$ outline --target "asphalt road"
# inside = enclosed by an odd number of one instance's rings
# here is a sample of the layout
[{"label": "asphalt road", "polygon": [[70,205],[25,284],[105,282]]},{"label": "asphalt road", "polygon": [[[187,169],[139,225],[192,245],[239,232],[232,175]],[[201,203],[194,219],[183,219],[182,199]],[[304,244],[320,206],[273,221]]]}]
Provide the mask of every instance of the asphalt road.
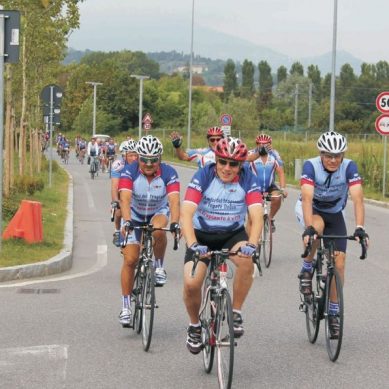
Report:
[{"label": "asphalt road", "polygon": [[[93,181],[89,177],[86,166],[81,166],[72,158],[67,168],[74,178],[74,264],[71,271],[44,279],[22,281],[0,285],[0,388],[218,388],[215,370],[209,375],[203,371],[201,355],[192,356],[185,348],[187,317],[182,300],[182,274],[184,245],[176,252],[172,251],[172,240],[169,240],[166,261],[169,282],[157,291],[158,309],[156,313],[154,331],[151,347],[148,353],[143,351],[140,336],[128,329],[121,328],[117,319],[121,306],[119,275],[122,260],[118,249],[112,245],[113,226],[110,220],[109,207],[110,199],[108,174],[102,174]],[[323,327],[314,346],[308,342],[305,329],[305,316],[298,311],[299,299],[297,274],[300,268],[301,231],[294,217],[294,206],[298,191],[291,191],[276,219],[277,231],[275,235],[274,257],[270,268],[263,271],[263,277],[256,279],[244,306],[245,334],[238,342],[233,383],[237,388],[310,388],[335,386],[339,388],[389,388],[389,268],[388,209],[367,205],[366,227],[371,237],[371,245],[366,262],[359,260],[359,245],[349,241],[345,291],[345,325],[342,349],[337,363],[330,362],[326,353]],[[193,173],[192,169],[177,167],[182,183],[182,192]],[[351,203],[346,216],[351,231],[354,227]]]}]

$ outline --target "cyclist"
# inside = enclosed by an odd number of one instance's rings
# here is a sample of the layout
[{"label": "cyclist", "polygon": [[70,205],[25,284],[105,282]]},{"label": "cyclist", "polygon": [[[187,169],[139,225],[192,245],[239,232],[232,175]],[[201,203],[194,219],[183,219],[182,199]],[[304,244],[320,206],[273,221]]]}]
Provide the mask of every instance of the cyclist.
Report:
[{"label": "cyclist", "polygon": [[115,207],[116,211],[114,217],[115,231],[113,235],[113,244],[118,247],[120,247],[120,229],[121,215],[119,199],[119,193],[118,189],[120,174],[126,164],[130,164],[138,159],[138,155],[136,149],[137,142],[131,139],[131,140],[123,142],[120,146],[121,158],[117,159],[112,163],[111,180],[111,207]]},{"label": "cyclist", "polygon": [[176,151],[176,154],[179,159],[185,161],[193,161],[197,162],[199,168],[204,167],[207,163],[211,163],[215,162],[215,155],[214,150],[217,142],[222,139],[224,135],[222,130],[218,127],[211,127],[207,130],[207,134],[208,148],[190,149],[185,151],[181,148],[182,144],[182,136],[177,132],[172,132],[170,135],[172,143]]},{"label": "cyclist", "polygon": [[[272,138],[265,134],[260,134],[256,139],[257,149],[259,156],[255,161],[251,163],[251,168],[253,172],[257,177],[257,182],[261,189],[262,193],[269,193],[276,196],[281,195],[287,197],[285,173],[278,152],[272,150],[271,146]],[[271,219],[272,232],[275,232],[275,228],[274,217],[280,208],[281,206],[281,197],[271,197],[270,221]],[[275,176],[277,173],[281,187],[277,186],[275,182]]]},{"label": "cyclist", "polygon": [[[310,237],[315,238],[318,234],[347,235],[345,220],[342,212],[346,206],[347,198],[349,193],[354,204],[354,214],[356,226],[354,236],[358,239],[369,239],[364,227],[364,202],[362,184],[362,180],[358,172],[357,166],[353,160],[343,158],[348,146],[345,136],[333,131],[329,131],[322,134],[317,141],[317,147],[320,152],[320,156],[307,160],[304,164],[301,179],[301,194],[296,206],[296,216],[305,229],[302,236],[304,245],[307,245]],[[301,271],[299,275],[300,283],[300,290],[302,294],[310,294],[312,290],[312,261],[316,247],[315,243],[307,258],[304,259]],[[344,271],[347,240],[336,240],[336,253],[335,264],[343,283],[344,279]],[[339,331],[339,305],[330,301],[329,314],[329,320],[331,336],[337,338]]]},{"label": "cyclist", "polygon": [[[178,229],[180,199],[179,195],[180,185],[177,173],[173,167],[161,162],[163,147],[159,139],[151,135],[141,137],[136,148],[138,155],[138,162],[126,165],[122,170],[119,182],[120,206],[124,222],[122,232],[131,231],[132,227],[150,222],[156,227],[166,227],[170,216],[171,220],[170,229],[175,234]],[[134,272],[139,256],[141,239],[139,230],[133,230],[129,236],[122,251],[124,258],[121,273],[122,299],[122,309],[119,316],[119,322],[124,326],[129,326],[131,319],[130,300],[134,279]],[[156,286],[163,286],[166,282],[166,272],[163,267],[163,261],[167,243],[166,233],[162,231],[155,231],[153,235],[154,239],[155,270]]]},{"label": "cyclist", "polygon": [[110,138],[107,145],[106,150],[106,154],[108,161],[108,165],[109,163],[109,161],[113,161],[115,159],[116,151],[117,146],[113,138]]},{"label": "cyclist", "polygon": [[[253,265],[252,256],[256,249],[263,223],[262,197],[254,175],[250,170],[248,165],[244,164],[248,151],[246,145],[238,139],[229,137],[219,140],[215,149],[216,159],[215,163],[209,163],[204,168],[197,171],[187,189],[181,211],[181,220],[183,233],[187,246],[184,269],[184,300],[190,321],[187,331],[187,347],[191,353],[196,354],[202,350],[201,331],[201,325],[199,321],[199,313],[201,302],[201,287],[205,277],[208,263],[207,253],[211,250],[219,250],[223,248],[227,248],[233,251],[239,250],[238,254],[230,257],[236,267],[235,277],[233,287],[233,308],[234,332],[236,337],[242,336],[244,331],[241,312],[242,306],[252,284]],[[245,217],[247,209],[252,221],[252,226],[249,237],[244,228]],[[193,256],[197,251],[200,255],[200,262],[192,279]]]},{"label": "cyclist", "polygon": [[70,144],[66,137],[64,136],[60,142],[60,147],[61,153],[60,153],[62,161],[65,162],[66,158],[69,156],[70,150]]},{"label": "cyclist", "polygon": [[86,151],[87,144],[85,139],[83,138],[81,138],[78,143],[78,157],[80,162],[83,163],[84,163],[84,159]]},{"label": "cyclist", "polygon": [[96,137],[92,137],[90,142],[88,142],[87,151],[88,158],[87,163],[90,164],[91,158],[91,157],[95,157],[99,156],[100,151],[99,146],[97,142]]}]

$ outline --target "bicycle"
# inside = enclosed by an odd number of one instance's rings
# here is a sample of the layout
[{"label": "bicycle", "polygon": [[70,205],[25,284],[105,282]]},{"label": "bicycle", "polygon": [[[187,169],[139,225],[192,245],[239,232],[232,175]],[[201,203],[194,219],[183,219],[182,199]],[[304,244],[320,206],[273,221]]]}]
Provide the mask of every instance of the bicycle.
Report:
[{"label": "bicycle", "polygon": [[270,216],[270,203],[272,198],[284,197],[282,194],[276,195],[272,195],[269,193],[263,195],[263,224],[262,233],[260,241],[258,245],[258,255],[263,257],[264,263],[266,268],[269,268],[272,258],[273,238],[271,221]]},{"label": "bicycle", "polygon": [[97,156],[93,156],[91,157],[90,166],[90,174],[92,179],[96,178],[94,177],[97,176],[98,176],[99,165],[99,161]]},{"label": "bicycle", "polygon": [[[316,341],[319,331],[321,320],[325,319],[325,335],[327,352],[330,360],[335,363],[339,355],[342,343],[344,320],[344,305],[342,281],[338,272],[335,266],[335,240],[340,239],[356,240],[354,236],[318,235],[317,238],[319,245],[316,256],[313,262],[312,285],[312,293],[308,295],[300,295],[301,302],[298,310],[306,314],[306,326],[308,339],[312,345]],[[332,303],[336,294],[336,302],[339,306],[339,311],[338,315],[339,321],[339,332],[338,336],[332,336],[330,330],[329,316],[330,294]],[[367,249],[366,240],[360,241],[362,251],[360,259],[365,259],[367,255]],[[313,239],[311,239],[302,256],[304,258],[308,255],[311,249]],[[328,244],[324,247],[323,240],[328,238]],[[324,273],[323,270],[323,264],[326,259]]]},{"label": "bicycle", "polygon": [[[209,374],[212,370],[216,349],[217,355],[217,367],[219,386],[221,388],[231,388],[233,378],[234,356],[234,348],[236,345],[234,334],[232,304],[231,298],[227,283],[227,278],[233,278],[227,276],[229,270],[227,262],[230,255],[236,255],[239,251],[230,251],[226,249],[211,251],[206,256],[210,256],[210,260],[206,276],[202,288],[202,301],[199,315],[201,326],[201,332],[203,348],[203,362],[205,371]],[[191,273],[193,278],[200,257],[198,252],[196,253]],[[258,255],[254,253],[253,260],[261,273]]]},{"label": "bicycle", "polygon": [[112,164],[115,158],[115,155],[111,155],[109,156],[108,157],[108,164],[109,178],[111,178],[112,168]]},{"label": "bicycle", "polygon": [[[153,238],[152,233],[155,231],[170,231],[170,228],[157,228],[150,224],[135,226],[134,229],[143,231],[142,236],[141,249],[137,266],[134,278],[134,285],[131,297],[132,324],[129,326],[139,334],[142,332],[142,342],[144,351],[148,351],[151,343],[154,320],[154,312],[158,305],[156,304],[155,289],[154,260],[153,262]],[[175,232],[173,250],[177,250],[179,246],[180,231]],[[129,231],[126,231],[124,242],[122,244],[122,248],[124,247],[128,237]]]}]

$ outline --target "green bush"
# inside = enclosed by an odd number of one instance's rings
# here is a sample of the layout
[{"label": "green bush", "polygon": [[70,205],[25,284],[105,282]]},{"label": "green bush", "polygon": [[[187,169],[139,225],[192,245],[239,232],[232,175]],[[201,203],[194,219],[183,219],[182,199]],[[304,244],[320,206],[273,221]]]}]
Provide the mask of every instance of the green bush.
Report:
[{"label": "green bush", "polygon": [[30,195],[32,195],[37,191],[42,191],[44,187],[44,183],[43,179],[39,177],[35,177],[27,176],[23,175],[25,176],[20,176],[16,178],[14,188],[18,193],[26,193]]},{"label": "green bush", "polygon": [[2,208],[3,216],[4,220],[8,220],[12,218],[18,209],[19,208],[19,204],[13,199],[13,195],[8,197],[4,197],[3,199]]}]

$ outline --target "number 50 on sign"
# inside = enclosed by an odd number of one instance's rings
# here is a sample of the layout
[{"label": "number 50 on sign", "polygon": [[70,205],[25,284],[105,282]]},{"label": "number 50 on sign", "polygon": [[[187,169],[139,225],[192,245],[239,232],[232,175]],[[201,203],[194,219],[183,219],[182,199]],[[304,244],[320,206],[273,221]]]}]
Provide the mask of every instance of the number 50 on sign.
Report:
[{"label": "number 50 on sign", "polygon": [[376,106],[379,111],[383,113],[389,113],[389,93],[388,91],[384,91],[377,96],[376,101]]}]

